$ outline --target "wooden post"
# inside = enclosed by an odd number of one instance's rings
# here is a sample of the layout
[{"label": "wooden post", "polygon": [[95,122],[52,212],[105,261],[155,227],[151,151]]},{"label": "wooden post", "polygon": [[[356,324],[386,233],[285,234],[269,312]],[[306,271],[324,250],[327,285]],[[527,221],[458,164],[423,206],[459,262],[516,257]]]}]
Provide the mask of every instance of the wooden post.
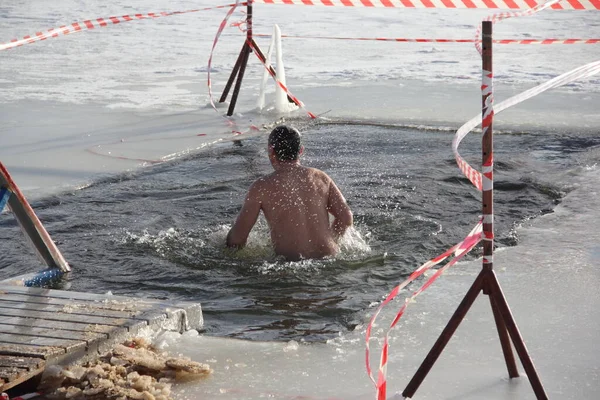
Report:
[{"label": "wooden post", "polygon": [[70,267],[56,246],[22,193],[12,179],[10,175],[2,163],[0,163],[0,187],[5,188],[13,194],[8,198],[8,204],[13,213],[26,236],[30,240],[38,254],[49,268],[57,268],[64,272],[70,272]]},{"label": "wooden post", "polygon": [[512,341],[538,400],[547,400],[548,398],[521,336],[493,269],[493,253],[494,237],[493,214],[493,97],[492,42],[492,21],[483,21],[482,80],[482,164],[483,258],[482,270],[428,354],[402,394],[406,398],[412,398],[455,331],[467,313],[480,291],[489,296],[490,302],[508,371],[509,377],[513,378],[519,376],[510,341]]}]

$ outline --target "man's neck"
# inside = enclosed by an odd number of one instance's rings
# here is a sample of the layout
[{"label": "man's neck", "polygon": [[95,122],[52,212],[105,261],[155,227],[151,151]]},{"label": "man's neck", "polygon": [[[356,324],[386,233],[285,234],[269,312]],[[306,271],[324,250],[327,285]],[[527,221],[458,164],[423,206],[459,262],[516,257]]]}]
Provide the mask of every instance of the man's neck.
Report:
[{"label": "man's neck", "polygon": [[273,167],[277,172],[280,171],[285,171],[297,168],[301,165],[299,160],[294,160],[292,161],[278,161],[274,163]]}]

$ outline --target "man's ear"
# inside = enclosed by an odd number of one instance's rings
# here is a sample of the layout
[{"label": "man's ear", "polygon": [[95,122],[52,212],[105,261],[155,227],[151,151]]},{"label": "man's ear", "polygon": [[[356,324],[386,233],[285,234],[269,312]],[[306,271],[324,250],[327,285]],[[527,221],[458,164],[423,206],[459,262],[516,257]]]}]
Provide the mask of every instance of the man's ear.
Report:
[{"label": "man's ear", "polygon": [[304,150],[304,146],[302,146],[300,147],[299,156],[301,156],[303,154]]}]

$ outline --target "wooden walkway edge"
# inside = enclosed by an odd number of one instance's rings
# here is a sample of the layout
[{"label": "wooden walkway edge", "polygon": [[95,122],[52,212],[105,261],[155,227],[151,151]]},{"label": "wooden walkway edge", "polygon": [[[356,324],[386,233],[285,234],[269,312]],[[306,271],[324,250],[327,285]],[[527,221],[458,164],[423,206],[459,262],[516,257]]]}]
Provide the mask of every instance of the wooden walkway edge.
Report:
[{"label": "wooden walkway edge", "polygon": [[203,325],[201,304],[188,302],[167,302],[160,300],[134,298],[128,297],[85,293],[7,285],[0,283],[0,392],[5,391],[38,375],[49,365],[63,364],[95,358],[101,353],[108,351],[113,345],[129,336],[135,335],[146,328],[156,331],[161,329],[182,332],[192,329],[200,329]]}]

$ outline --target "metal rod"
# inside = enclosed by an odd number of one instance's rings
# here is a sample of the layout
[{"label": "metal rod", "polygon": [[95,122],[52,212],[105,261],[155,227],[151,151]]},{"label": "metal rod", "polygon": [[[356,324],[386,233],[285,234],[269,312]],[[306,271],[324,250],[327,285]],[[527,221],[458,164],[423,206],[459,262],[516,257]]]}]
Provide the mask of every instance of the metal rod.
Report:
[{"label": "metal rod", "polygon": [[499,311],[505,323],[515,348],[535,394],[538,400],[547,400],[548,398],[534,365],[529,355],[526,347],[512,314],[502,290],[493,271],[491,273],[487,280],[491,291],[491,296],[493,296]]},{"label": "metal rod", "polygon": [[239,54],[233,69],[229,77],[223,92],[219,101],[221,103],[225,102],[232,85],[238,72],[239,71],[246,45],[245,42]]},{"label": "metal rod", "polygon": [[482,203],[483,225],[483,268],[493,270],[493,251],[494,241],[493,210],[493,96],[493,69],[492,46],[492,21],[482,21],[482,29],[482,130],[483,134],[482,141]]},{"label": "metal rod", "polygon": [[[482,21],[482,130],[483,134],[482,141],[482,210],[484,218],[483,229],[483,270],[493,271],[494,226],[493,221],[494,216],[493,209],[493,169],[494,165],[493,150],[493,119],[494,115],[493,106],[493,37],[491,21]],[[519,375],[506,326],[493,296],[490,296],[490,302],[510,379],[520,376]],[[484,294],[490,294],[490,285],[486,283],[484,287]]]},{"label": "metal rod", "polygon": [[402,393],[403,397],[412,398],[419,387],[431,369],[441,353],[462,321],[475,300],[482,289],[483,283],[484,271],[481,271],[444,329],[428,354],[411,380]]},{"label": "metal rod", "polygon": [[250,51],[251,51],[249,46],[245,45],[242,50],[242,58],[239,72],[238,73],[237,79],[232,96],[230,104],[228,110],[227,115],[229,116],[233,115],[234,110],[237,100],[241,86],[246,67],[249,56]]},{"label": "metal rod", "polygon": [[253,5],[252,7],[253,0],[248,0],[247,5],[247,19],[246,23],[247,29],[247,41],[252,41],[253,39]]},{"label": "metal rod", "polygon": [[234,80],[238,75],[238,80],[234,89],[234,94],[232,94],[232,100],[229,107],[227,115],[231,116],[234,110],[241,84],[241,83],[248,59],[248,54],[253,50],[249,47],[248,43],[253,41],[252,32],[252,18],[253,13],[252,0],[247,1],[247,30],[246,41],[243,46],[238,57],[219,101],[221,103],[225,102]]},{"label": "metal rod", "polygon": [[8,199],[8,204],[10,208],[26,236],[30,241],[38,254],[46,265],[51,268],[57,268],[64,272],[68,272],[71,270],[69,265],[60,252],[28,202],[2,163],[0,163],[0,186],[6,187],[13,194]]},{"label": "metal rod", "polygon": [[503,353],[507,367],[509,378],[515,378],[519,377],[519,373],[511,346],[510,339],[504,320],[499,310],[494,296],[490,294],[489,298],[497,329]]}]

